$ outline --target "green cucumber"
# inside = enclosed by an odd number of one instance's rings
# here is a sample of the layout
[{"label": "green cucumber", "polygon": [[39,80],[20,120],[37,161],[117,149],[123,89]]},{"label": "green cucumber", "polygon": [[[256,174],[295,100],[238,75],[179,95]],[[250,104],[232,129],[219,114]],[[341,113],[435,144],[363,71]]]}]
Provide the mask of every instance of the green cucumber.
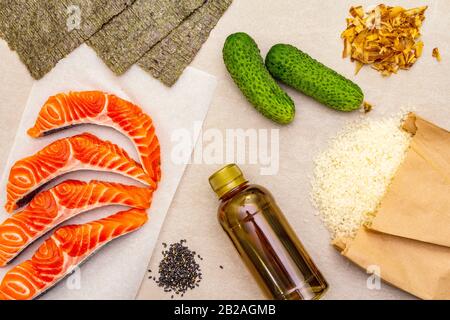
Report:
[{"label": "green cucumber", "polygon": [[228,36],[223,47],[223,57],[225,65],[228,71],[236,84],[250,103],[254,105],[256,109],[266,117],[280,124],[288,124],[294,119],[295,113],[295,105],[291,98],[280,87],[272,77],[265,67],[263,58],[261,57],[259,48],[253,39],[247,33],[236,33]]},{"label": "green cucumber", "polygon": [[273,77],[313,98],[323,104],[336,110],[349,112],[360,108],[363,102],[364,94],[359,86],[311,57],[294,46],[286,44],[277,44],[270,49],[266,57],[265,63],[267,68]]}]

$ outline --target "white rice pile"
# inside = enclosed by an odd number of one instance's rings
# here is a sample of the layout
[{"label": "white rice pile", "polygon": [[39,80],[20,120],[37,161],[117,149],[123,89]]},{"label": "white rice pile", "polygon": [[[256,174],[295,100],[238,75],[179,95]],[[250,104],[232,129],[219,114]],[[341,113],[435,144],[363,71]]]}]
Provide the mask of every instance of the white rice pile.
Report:
[{"label": "white rice pile", "polygon": [[401,116],[377,120],[371,120],[367,119],[349,124],[332,140],[328,149],[319,155],[315,160],[314,176],[312,182],[312,199],[319,212],[321,218],[328,228],[333,238],[345,236],[354,237],[356,232],[363,223],[367,222],[379,204],[398,167],[404,158],[411,139],[410,135],[400,128]]}]

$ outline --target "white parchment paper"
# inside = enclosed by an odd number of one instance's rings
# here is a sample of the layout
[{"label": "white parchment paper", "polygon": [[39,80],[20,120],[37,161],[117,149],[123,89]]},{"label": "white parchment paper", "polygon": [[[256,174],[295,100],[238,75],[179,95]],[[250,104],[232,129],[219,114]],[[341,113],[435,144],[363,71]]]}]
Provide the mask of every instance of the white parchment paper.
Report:
[{"label": "white parchment paper", "polygon": [[[152,206],[148,211],[150,218],[148,223],[136,232],[113,241],[94,255],[71,276],[63,280],[43,296],[44,299],[133,299],[143,278],[162,224],[185,168],[186,164],[172,157],[172,150],[178,150],[182,153],[191,153],[199,132],[198,127],[202,125],[214,92],[217,82],[215,77],[194,68],[187,68],[178,82],[171,88],[166,87],[135,65],[123,76],[117,77],[107,68],[89,47],[82,45],[59,64],[41,80],[34,83],[15,138],[0,185],[1,202],[3,207],[6,200],[5,187],[11,165],[23,157],[33,154],[49,143],[59,138],[87,131],[118,144],[126,150],[135,159],[139,159],[129,139],[110,128],[91,125],[84,125],[67,130],[39,139],[31,139],[25,131],[33,125],[40,108],[49,96],[60,92],[90,90],[100,90],[113,93],[138,105],[152,117],[161,146],[162,166],[162,179],[158,189],[154,195]],[[133,184],[137,184],[131,180],[115,174],[79,171],[68,174],[54,181],[52,185],[69,178],[84,180],[98,179]],[[123,207],[111,206],[84,213],[65,224],[82,223],[98,219],[124,209]],[[31,246],[8,266],[0,270],[1,277],[12,267],[30,257],[48,234]],[[4,210],[0,210],[0,219],[4,220],[9,216]]]}]

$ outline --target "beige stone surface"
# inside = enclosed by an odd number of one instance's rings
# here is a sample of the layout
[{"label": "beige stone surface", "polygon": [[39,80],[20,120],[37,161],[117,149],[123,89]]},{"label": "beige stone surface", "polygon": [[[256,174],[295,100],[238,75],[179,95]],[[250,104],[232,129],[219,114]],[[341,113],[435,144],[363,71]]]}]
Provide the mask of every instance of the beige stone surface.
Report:
[{"label": "beige stone surface", "polygon": [[[219,83],[203,129],[217,128],[224,133],[227,128],[280,129],[280,151],[279,171],[276,175],[266,176],[260,175],[260,165],[242,164],[241,167],[249,179],[270,189],[293,227],[330,284],[326,299],[408,299],[413,297],[384,283],[381,290],[369,290],[366,286],[367,275],[342,257],[329,245],[329,235],[317,216],[309,200],[309,178],[312,172],[314,155],[326,146],[327,141],[347,122],[362,117],[359,112],[348,114],[337,113],[290,89],[286,89],[296,103],[297,113],[295,121],[290,126],[280,127],[262,117],[245,100],[228,75],[222,62],[221,49],[227,35],[238,30],[252,34],[264,55],[274,43],[283,42],[297,46],[322,62],[360,84],[368,101],[374,105],[374,110],[366,116],[377,118],[397,113],[402,108],[413,108],[421,116],[445,128],[450,128],[449,94],[450,80],[450,34],[450,2],[446,0],[414,1],[388,1],[392,5],[414,6],[429,5],[423,29],[424,54],[412,69],[385,79],[371,68],[364,68],[357,76],[353,76],[354,66],[349,60],[341,59],[342,43],[339,36],[344,27],[348,9],[355,1],[271,0],[236,0],[214,30],[192,65],[218,77]],[[208,176],[222,165],[199,163],[188,167],[172,204],[160,236],[160,242],[172,242],[187,238],[189,246],[205,258],[201,262],[203,281],[198,288],[185,295],[187,299],[256,299],[264,297],[216,219],[217,200],[208,185]],[[8,49],[4,42],[0,42],[0,90],[2,98],[0,105],[0,157],[2,170],[18,124],[32,81],[25,68]],[[145,280],[138,298],[145,299],[171,298],[150,280]],[[159,245],[149,263],[154,273],[161,255]],[[439,47],[443,60],[439,64],[431,55],[432,47]],[[372,5],[374,1],[360,0],[359,4]]]}]

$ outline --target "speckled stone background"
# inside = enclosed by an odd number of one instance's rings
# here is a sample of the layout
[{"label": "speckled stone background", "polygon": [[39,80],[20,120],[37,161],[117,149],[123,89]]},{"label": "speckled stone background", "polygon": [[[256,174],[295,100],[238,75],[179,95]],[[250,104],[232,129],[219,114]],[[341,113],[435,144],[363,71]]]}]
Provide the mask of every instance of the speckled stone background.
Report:
[{"label": "speckled stone background", "polygon": [[[445,128],[450,128],[449,102],[450,98],[450,2],[446,0],[391,0],[388,4],[409,7],[429,4],[423,29],[424,53],[411,70],[402,72],[389,78],[384,78],[370,68],[364,68],[357,76],[353,76],[354,64],[341,58],[343,44],[340,38],[350,6],[356,1],[344,0],[337,1],[289,0],[235,0],[212,32],[210,37],[193,61],[192,66],[217,76],[219,83],[203,129],[215,128],[224,133],[227,128],[280,128],[280,164],[278,174],[270,176],[260,176],[260,165],[240,165],[249,179],[270,189],[293,227],[330,284],[330,289],[324,299],[412,299],[411,295],[383,283],[381,290],[369,290],[366,286],[367,274],[341,257],[330,245],[328,233],[319,220],[309,200],[309,178],[312,172],[314,155],[324,148],[328,140],[349,121],[362,117],[360,113],[344,114],[333,111],[290,89],[286,89],[297,105],[296,121],[286,127],[280,127],[259,115],[245,100],[227,73],[222,61],[221,51],[225,38],[232,32],[243,31],[252,34],[264,55],[274,43],[285,42],[297,46],[322,62],[360,84],[368,100],[374,105],[374,110],[366,116],[376,118],[396,113],[403,107],[415,108],[417,113]],[[206,180],[221,164],[203,164],[191,164],[186,171],[170,209],[160,237],[160,242],[171,242],[186,238],[191,248],[203,256],[202,266],[204,278],[199,288],[184,295],[185,299],[256,299],[264,297],[216,219],[217,201]],[[2,98],[0,102],[0,140],[1,170],[5,163],[32,81],[26,69],[20,62],[15,53],[10,52],[5,43],[0,41],[0,90]],[[166,299],[171,297],[149,280],[145,280],[138,298],[147,299]],[[158,247],[150,262],[150,267],[155,271],[162,250]],[[440,47],[443,61],[439,64],[431,55],[432,47]],[[377,3],[367,0],[356,2],[365,6]]]}]

